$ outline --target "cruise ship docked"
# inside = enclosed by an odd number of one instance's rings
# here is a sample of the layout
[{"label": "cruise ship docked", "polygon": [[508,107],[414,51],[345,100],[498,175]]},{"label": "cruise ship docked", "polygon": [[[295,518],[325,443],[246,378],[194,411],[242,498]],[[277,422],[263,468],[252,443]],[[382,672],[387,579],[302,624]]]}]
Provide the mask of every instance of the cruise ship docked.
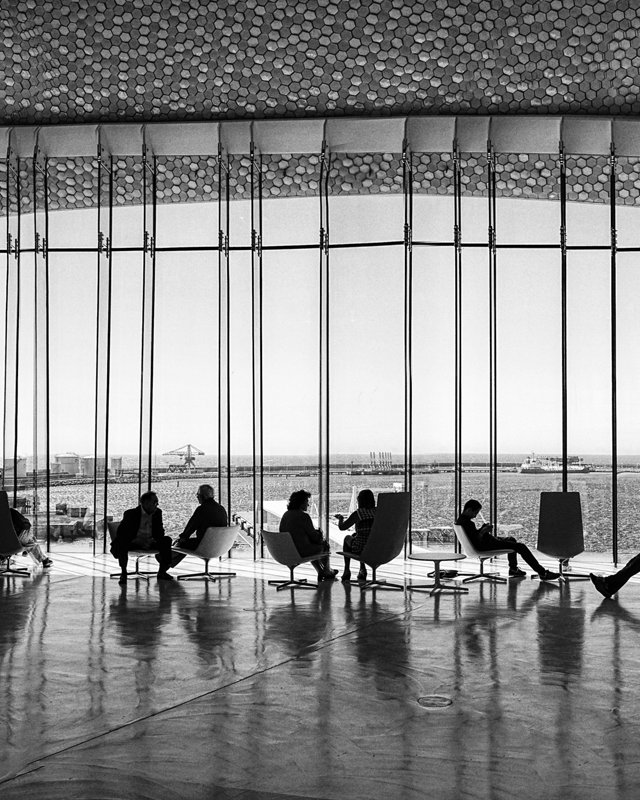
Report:
[{"label": "cruise ship docked", "polygon": [[[519,468],[519,473],[532,474],[561,473],[563,468],[562,459],[557,457],[551,457],[537,456],[534,452],[531,455],[526,457]],[[583,458],[576,456],[570,456],[567,460],[567,471],[573,473],[587,473],[591,472],[590,466],[584,463]]]}]

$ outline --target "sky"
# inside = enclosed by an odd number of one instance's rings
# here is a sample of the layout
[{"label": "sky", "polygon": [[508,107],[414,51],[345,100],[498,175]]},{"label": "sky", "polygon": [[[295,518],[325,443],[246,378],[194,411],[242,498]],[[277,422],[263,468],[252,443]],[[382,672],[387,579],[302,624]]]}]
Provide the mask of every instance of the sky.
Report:
[{"label": "sky", "polygon": [[[330,433],[333,453],[402,452],[404,430],[403,247],[340,248],[331,252]],[[561,452],[560,257],[556,251],[515,248],[498,251],[498,403],[500,452]],[[216,253],[158,253],[154,381],[154,452],[162,453],[190,442],[209,454],[216,453],[218,428],[217,257]],[[318,445],[318,253],[313,249],[264,253],[263,396],[265,455],[316,453]],[[51,452],[92,453],[94,444],[96,260],[93,254],[50,254]],[[611,296],[609,251],[571,251],[568,266],[568,422],[570,454],[611,452]],[[453,252],[447,247],[413,247],[413,450],[420,453],[446,453],[454,450]],[[140,384],[142,261],[140,254],[114,254],[111,340],[110,453],[136,452],[140,415]],[[487,250],[467,247],[463,254],[463,411],[464,451],[477,454],[488,451]],[[635,409],[640,386],[639,322],[633,299],[640,291],[640,261],[635,253],[618,256],[618,452],[640,453],[640,426]],[[251,378],[251,259],[248,253],[232,254],[230,323],[232,450],[241,455],[252,449]],[[402,240],[403,220],[402,196],[331,197],[331,242],[338,243]],[[558,242],[559,204],[553,200],[498,200],[498,242],[530,244]],[[33,448],[33,265],[23,256],[20,349],[19,453],[30,454]],[[317,199],[274,199],[264,202],[265,243],[312,243],[318,239]],[[217,215],[215,204],[162,207],[159,245],[212,243]],[[450,241],[453,208],[450,197],[414,197],[414,238]],[[575,203],[569,205],[568,242],[608,246],[608,207]],[[96,228],[95,210],[51,212],[52,235],[59,247],[86,246]],[[486,240],[487,200],[466,198],[463,203],[463,239],[468,242]],[[136,243],[141,219],[140,208],[117,208],[113,214],[120,243]],[[621,239],[640,245],[639,212],[627,207],[618,210]],[[250,212],[247,203],[232,204],[232,242],[248,241]]]}]

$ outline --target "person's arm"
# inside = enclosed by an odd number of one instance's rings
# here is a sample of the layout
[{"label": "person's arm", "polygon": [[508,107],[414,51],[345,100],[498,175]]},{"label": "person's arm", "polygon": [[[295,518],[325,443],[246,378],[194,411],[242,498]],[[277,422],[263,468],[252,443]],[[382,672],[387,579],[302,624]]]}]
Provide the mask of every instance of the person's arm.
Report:
[{"label": "person's arm", "polygon": [[342,514],[337,514],[335,515],[338,520],[338,526],[341,531],[346,530],[352,526],[357,522],[358,518],[357,511],[355,511],[345,520]]},{"label": "person's arm", "polygon": [[130,509],[125,511],[117,531],[116,538],[117,538],[128,543],[134,539],[138,531],[140,518],[137,514],[137,509]]},{"label": "person's arm", "polygon": [[315,544],[319,544],[323,542],[323,538],[322,531],[315,529],[311,516],[304,512],[304,519],[303,524],[304,528],[304,532],[308,539]]},{"label": "person's arm", "polygon": [[188,521],[183,531],[178,538],[181,540],[186,540],[190,538],[191,534],[197,530],[198,526],[198,512],[200,508],[199,506],[194,512]]},{"label": "person's arm", "polygon": [[160,508],[157,508],[154,513],[152,517],[152,536],[155,541],[159,543],[163,538],[165,534],[163,522],[162,512]]},{"label": "person's arm", "polygon": [[31,524],[28,519],[15,509],[11,508],[10,511],[13,526],[16,533],[18,535],[23,532],[28,530],[31,528]]}]

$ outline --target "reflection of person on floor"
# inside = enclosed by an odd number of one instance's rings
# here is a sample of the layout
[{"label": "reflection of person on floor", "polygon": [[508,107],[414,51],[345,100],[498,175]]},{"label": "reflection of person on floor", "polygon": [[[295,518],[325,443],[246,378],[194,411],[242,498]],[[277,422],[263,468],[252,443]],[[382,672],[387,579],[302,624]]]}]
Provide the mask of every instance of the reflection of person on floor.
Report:
[{"label": "reflection of person on floor", "polygon": [[288,501],[287,510],[281,518],[279,528],[280,532],[289,532],[301,557],[305,557],[322,553],[327,553],[326,557],[312,562],[313,566],[317,572],[319,581],[334,580],[338,570],[331,570],[329,563],[329,545],[323,538],[322,532],[314,528],[311,518],[307,511],[311,494],[305,490],[300,490],[292,493]]},{"label": "reflection of person on floor", "polygon": [[[335,515],[340,530],[346,530],[355,525],[355,534],[345,536],[342,551],[357,554],[361,553],[368,539],[375,517],[375,498],[372,491],[368,489],[361,490],[357,497],[358,508],[345,520],[343,515],[339,514]],[[342,582],[347,582],[351,579],[350,566],[350,558],[344,555],[345,566],[342,578]],[[366,566],[362,561],[358,574],[358,581],[367,579]]]},{"label": "reflection of person on floor", "polygon": [[112,554],[118,559],[121,570],[120,584],[127,584],[127,574],[128,554],[129,550],[147,550],[151,552],[157,551],[156,559],[159,561],[158,580],[173,580],[172,576],[167,573],[167,569],[171,566],[171,537],[165,535],[161,510],[158,506],[158,498],[155,492],[149,491],[142,494],[140,498],[140,504],[136,508],[125,511],[111,548]]},{"label": "reflection of person on floor", "polygon": [[29,520],[14,508],[10,508],[11,520],[16,534],[20,543],[33,559],[36,564],[40,564],[45,568],[52,566],[53,561],[45,555],[37,542],[34,534],[31,530],[31,524]]},{"label": "reflection of person on floor", "polygon": [[492,525],[486,523],[477,529],[473,521],[483,507],[476,499],[471,499],[466,502],[462,513],[455,523],[462,527],[475,548],[480,551],[489,551],[509,548],[515,551],[508,555],[510,577],[525,577],[526,573],[518,568],[517,555],[521,556],[525,561],[539,576],[541,580],[553,580],[560,577],[559,573],[545,569],[537,560],[525,544],[517,541],[514,537],[499,537],[492,534]]},{"label": "reflection of person on floor", "polygon": [[626,583],[629,579],[640,572],[640,554],[638,554],[630,559],[626,565],[617,572],[609,576],[603,577],[590,573],[590,578],[595,588],[606,598],[608,598],[617,593]]},{"label": "reflection of person on floor", "polygon": [[[198,487],[197,497],[199,505],[194,512],[179,537],[175,546],[192,551],[196,549],[200,543],[206,530],[210,527],[226,527],[228,523],[228,516],[225,508],[215,501],[213,487],[209,485],[202,485]],[[173,552],[171,566],[178,564],[186,555]]]}]

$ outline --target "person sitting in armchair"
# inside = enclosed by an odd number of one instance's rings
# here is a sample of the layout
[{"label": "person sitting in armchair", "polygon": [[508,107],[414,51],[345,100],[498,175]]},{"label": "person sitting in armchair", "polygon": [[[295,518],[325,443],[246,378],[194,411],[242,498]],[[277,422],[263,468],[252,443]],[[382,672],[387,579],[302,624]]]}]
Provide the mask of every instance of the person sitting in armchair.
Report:
[{"label": "person sitting in armchair", "polygon": [[125,511],[112,544],[111,551],[114,557],[118,559],[121,570],[120,585],[127,583],[127,574],[128,554],[130,550],[147,550],[151,552],[157,551],[156,558],[159,562],[158,579],[163,580],[173,580],[173,576],[169,575],[167,571],[171,564],[171,550],[172,542],[171,537],[165,535],[161,510],[158,506],[158,498],[155,492],[147,491],[141,495],[139,505],[135,508]]}]

